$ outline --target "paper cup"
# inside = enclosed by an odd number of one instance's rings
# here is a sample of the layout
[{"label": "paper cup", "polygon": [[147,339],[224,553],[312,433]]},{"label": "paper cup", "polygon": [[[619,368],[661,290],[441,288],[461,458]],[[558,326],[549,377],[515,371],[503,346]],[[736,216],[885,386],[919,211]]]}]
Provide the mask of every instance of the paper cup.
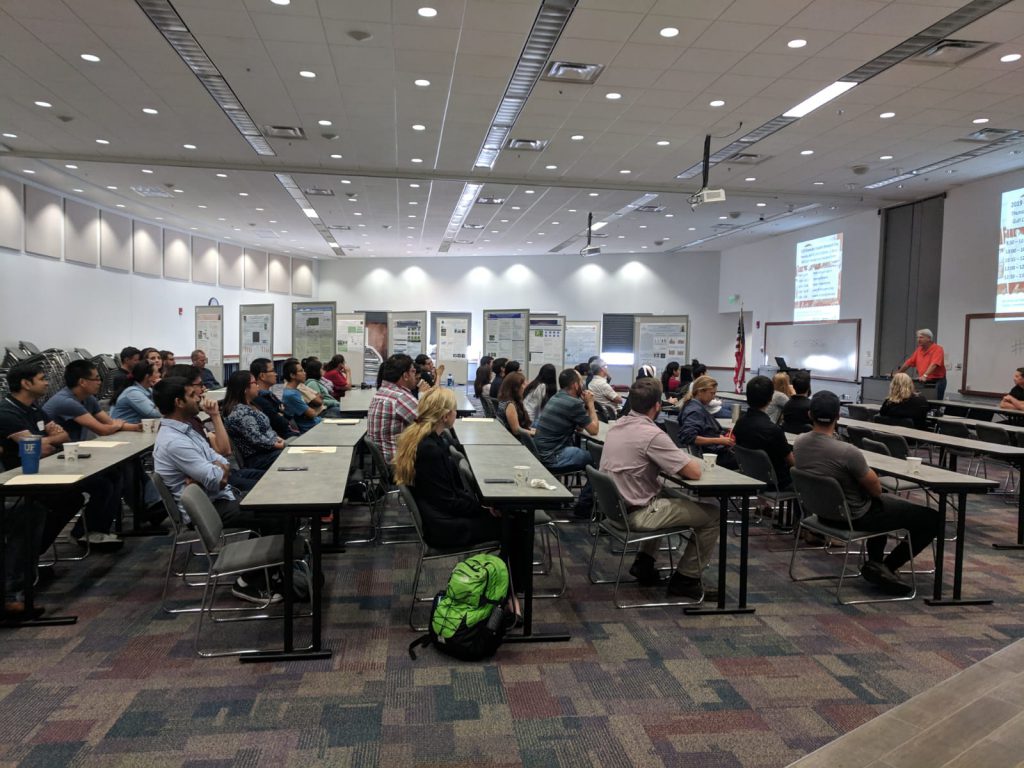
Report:
[{"label": "paper cup", "polygon": [[717,454],[712,453],[708,452],[703,454],[703,459],[705,467],[709,469],[713,468],[717,463]]},{"label": "paper cup", "polygon": [[513,467],[516,486],[524,487],[529,483],[529,466],[518,465]]},{"label": "paper cup", "polygon": [[914,475],[918,475],[921,473],[922,461],[922,457],[907,457],[906,461],[907,465],[907,473]]},{"label": "paper cup", "polygon": [[79,443],[75,442],[67,442],[63,444],[63,451],[66,463],[71,464],[78,463]]},{"label": "paper cup", "polygon": [[145,433],[155,433],[157,429],[160,419],[143,419],[141,423],[142,423],[142,431]]}]

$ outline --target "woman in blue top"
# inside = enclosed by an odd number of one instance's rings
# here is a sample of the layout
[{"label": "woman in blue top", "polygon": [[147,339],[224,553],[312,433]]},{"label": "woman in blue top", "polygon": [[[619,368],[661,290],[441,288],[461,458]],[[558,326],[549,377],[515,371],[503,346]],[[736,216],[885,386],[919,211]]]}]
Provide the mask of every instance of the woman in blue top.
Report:
[{"label": "woman in blue top", "polygon": [[690,392],[686,395],[678,418],[679,428],[679,440],[681,444],[699,454],[713,453],[718,456],[717,463],[729,469],[739,468],[731,449],[735,443],[731,434],[727,434],[708,409],[708,405],[715,397],[717,390],[717,381],[710,376],[702,375],[694,381]]},{"label": "woman in blue top", "polygon": [[111,417],[132,424],[140,424],[143,419],[158,419],[162,416],[152,400],[152,387],[161,379],[160,364],[144,360],[134,366],[125,381],[125,387],[113,395]]},{"label": "woman in blue top", "polygon": [[313,398],[307,403],[299,389],[299,385],[303,384],[306,380],[306,374],[298,360],[290,360],[285,362],[283,372],[286,383],[282,395],[282,401],[284,405],[285,415],[293,420],[302,434],[321,422],[318,413],[323,405],[322,396],[318,395]]}]

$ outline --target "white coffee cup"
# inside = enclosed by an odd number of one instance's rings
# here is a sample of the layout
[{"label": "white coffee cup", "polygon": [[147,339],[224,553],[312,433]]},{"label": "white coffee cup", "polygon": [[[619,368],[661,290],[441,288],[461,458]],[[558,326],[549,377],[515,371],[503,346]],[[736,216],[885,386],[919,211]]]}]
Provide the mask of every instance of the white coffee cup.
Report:
[{"label": "white coffee cup", "polygon": [[918,475],[921,473],[922,461],[921,457],[908,456],[906,460],[907,464],[907,473],[914,475]]},{"label": "white coffee cup", "polygon": [[67,442],[63,444],[63,453],[67,464],[78,463],[79,443],[75,442]]},{"label": "white coffee cup", "polygon": [[515,483],[517,486],[524,487],[528,484],[529,478],[529,467],[522,465],[513,466]]},{"label": "white coffee cup", "polygon": [[146,433],[155,433],[157,429],[160,419],[143,419],[141,423],[142,423],[142,431]]},{"label": "white coffee cup", "polygon": [[717,454],[707,452],[703,454],[703,460],[706,468],[709,469],[713,468],[717,463]]}]

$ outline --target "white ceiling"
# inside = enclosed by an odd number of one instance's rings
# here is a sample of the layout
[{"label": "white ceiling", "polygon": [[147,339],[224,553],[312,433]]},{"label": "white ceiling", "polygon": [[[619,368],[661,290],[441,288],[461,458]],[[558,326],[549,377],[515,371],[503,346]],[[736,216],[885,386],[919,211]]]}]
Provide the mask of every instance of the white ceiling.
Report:
[{"label": "white ceiling", "polygon": [[[1024,52],[1024,0],[1015,0],[954,34],[955,38],[990,42],[993,47],[956,67],[904,61],[749,149],[767,158],[753,167],[722,164],[712,169],[710,186],[726,188],[728,202],[689,209],[700,178],[678,181],[676,175],[700,160],[705,133],[713,135],[712,152],[784,111],[966,4],[954,0],[579,0],[557,44],[552,58],[605,65],[594,86],[539,81],[510,135],[550,141],[545,152],[502,151],[492,170],[472,167],[541,3],[537,0],[293,0],[285,7],[266,0],[174,0],[173,5],[257,125],[303,126],[307,140],[270,140],[276,157],[257,156],[141,9],[128,0],[0,0],[0,132],[18,136],[1,139],[0,168],[78,197],[174,227],[278,251],[332,258],[329,246],[273,175],[289,172],[301,187],[332,190],[334,197],[308,196],[321,220],[330,227],[349,256],[436,255],[465,180],[484,182],[483,194],[507,199],[502,206],[475,205],[465,220],[484,228],[460,230],[452,255],[544,254],[584,230],[588,211],[599,221],[649,192],[662,213],[630,213],[608,223],[600,241],[606,252],[658,252],[706,239],[728,225],[741,228],[700,246],[719,249],[863,210],[936,194],[957,184],[1024,166],[1024,156],[1009,148],[877,191],[863,186],[977,147],[961,140],[988,117],[987,127],[1024,129],[1024,60],[1002,64],[1001,55]],[[130,188],[141,185],[183,190],[168,198],[141,197]],[[427,3],[439,12],[429,20],[416,14]],[[658,35],[668,25],[681,30],[673,39]],[[354,30],[371,34],[364,42],[349,37]],[[801,49],[786,46],[795,37],[808,41]],[[83,52],[101,57],[96,64],[81,60]],[[582,240],[559,251],[575,254]]]}]

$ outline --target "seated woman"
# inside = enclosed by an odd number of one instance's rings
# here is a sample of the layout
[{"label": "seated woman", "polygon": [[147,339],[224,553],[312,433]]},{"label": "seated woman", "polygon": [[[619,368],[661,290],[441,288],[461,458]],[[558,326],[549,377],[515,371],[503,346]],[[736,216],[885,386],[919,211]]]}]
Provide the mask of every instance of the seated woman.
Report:
[{"label": "seated woman", "polygon": [[322,363],[318,360],[314,358],[308,358],[302,366],[306,374],[306,379],[305,384],[315,393],[321,396],[323,404],[326,409],[338,409],[340,405],[339,401],[332,396],[330,391],[328,391],[328,387],[322,379]]},{"label": "seated woman", "polygon": [[1014,370],[1013,379],[1014,385],[1007,395],[1002,397],[999,407],[1001,408],[1020,411],[1024,411],[1024,367]]},{"label": "seated woman", "polygon": [[662,389],[664,396],[675,396],[681,388],[680,364],[676,361],[670,361],[665,367],[661,375]]},{"label": "seated woman", "polygon": [[240,371],[232,374],[227,383],[226,392],[221,408],[225,427],[246,469],[267,470],[280,454],[285,445],[285,441],[275,433],[266,414],[252,403],[259,394],[259,384],[249,371]]},{"label": "seated woman", "polygon": [[678,435],[680,443],[685,447],[692,448],[699,454],[714,453],[717,457],[717,463],[724,467],[731,469],[739,468],[732,450],[735,441],[718,422],[707,408],[717,393],[717,381],[710,376],[702,375],[694,381],[691,390],[684,399],[678,418],[679,428]]},{"label": "seated woman", "polygon": [[536,422],[548,400],[558,391],[557,378],[557,370],[553,364],[547,363],[540,368],[535,379],[526,387],[523,397],[523,404],[530,422]]},{"label": "seated woman", "polygon": [[881,406],[878,417],[880,423],[902,426],[910,426],[917,429],[928,429],[927,415],[929,408],[929,403],[923,395],[916,393],[912,379],[906,373],[898,373],[893,376],[890,386],[888,396]]},{"label": "seated woman", "polygon": [[497,411],[499,419],[504,422],[506,426],[513,435],[518,435],[520,428],[532,435],[536,433],[531,427],[532,422],[525,409],[523,397],[526,387],[526,378],[520,371],[515,371],[504,378],[498,397],[498,407]]},{"label": "seated woman", "polygon": [[144,359],[133,366],[125,382],[125,387],[113,395],[111,402],[111,419],[122,419],[125,423],[140,424],[143,419],[160,419],[161,415],[152,398],[152,388],[161,378],[161,367],[159,361],[153,362]]},{"label": "seated woman", "polygon": [[777,424],[781,423],[783,415],[783,411],[790,398],[794,393],[788,373],[780,372],[774,375],[772,379],[774,390],[771,401],[765,410],[772,422]]},{"label": "seated woman", "polygon": [[351,390],[351,373],[350,368],[346,365],[344,356],[340,354],[335,354],[323,368],[323,374],[322,378],[331,384],[332,390],[331,395],[336,399],[342,397],[346,391]]},{"label": "seated woman", "polygon": [[489,388],[492,374],[492,362],[494,358],[491,356],[483,356],[480,359],[476,372],[474,383],[474,396],[479,400],[485,392],[485,388]]}]

